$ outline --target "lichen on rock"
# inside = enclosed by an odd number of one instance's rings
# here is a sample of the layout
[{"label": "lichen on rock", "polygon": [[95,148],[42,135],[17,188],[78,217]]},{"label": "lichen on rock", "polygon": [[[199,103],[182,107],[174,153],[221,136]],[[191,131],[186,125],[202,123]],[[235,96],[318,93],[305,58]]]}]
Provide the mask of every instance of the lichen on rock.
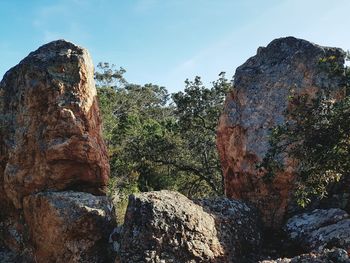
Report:
[{"label": "lichen on rock", "polygon": [[209,262],[246,262],[258,252],[261,243],[258,214],[255,209],[241,202],[231,200],[224,198],[198,201],[194,202],[179,193],[168,191],[161,191],[137,194],[130,197],[123,230],[121,237],[121,262],[172,262],[176,263]]},{"label": "lichen on rock", "polygon": [[294,216],[288,220],[284,228],[290,240],[302,247],[304,251],[310,251],[315,250],[320,251],[326,248],[330,248],[334,247],[341,248],[348,250],[350,249],[350,216],[344,211],[340,209],[335,208],[331,209],[317,209],[310,212],[299,214]]},{"label": "lichen on rock", "polygon": [[23,197],[44,190],[56,190],[75,189],[95,193],[102,193],[102,189],[107,183],[109,168],[106,148],[101,136],[101,121],[99,113],[93,76],[93,65],[89,54],[87,50],[65,41],[59,40],[45,45],[31,53],[16,66],[7,72],[0,84],[1,150],[2,162],[0,173],[3,184],[2,188],[15,207],[21,209]]},{"label": "lichen on rock", "polygon": [[344,64],[345,52],[338,48],[322,47],[304,40],[290,37],[273,40],[267,47],[259,48],[257,54],[247,60],[244,64],[237,68],[234,78],[233,89],[227,96],[224,111],[220,119],[217,131],[217,144],[225,180],[225,192],[228,197],[241,199],[251,202],[257,206],[261,212],[266,225],[274,228],[280,227],[284,219],[293,193],[297,163],[292,159],[283,157],[284,169],[273,176],[272,180],[265,180],[266,170],[259,167],[270,148],[269,142],[270,130],[279,125],[285,123],[287,117],[284,112],[291,106],[290,95],[306,95],[313,97],[318,91],[323,90],[329,92],[334,99],[341,98],[344,94],[343,77],[322,71],[318,65],[321,58],[334,57],[334,62],[341,68]]},{"label": "lichen on rock", "polygon": [[17,65],[7,72],[0,84],[0,204],[1,208],[0,219],[1,245],[5,245],[12,250],[22,254],[26,253],[25,260],[39,262],[103,262],[107,255],[104,251],[108,250],[108,237],[113,225],[111,214],[106,207],[105,189],[109,174],[109,165],[106,147],[102,137],[101,123],[94,80],[94,70],[92,61],[87,50],[64,40],[57,40],[49,43],[32,52]]},{"label": "lichen on rock", "polygon": [[31,244],[34,248],[34,256],[38,262],[89,262],[94,263],[107,261],[111,252],[108,245],[108,237],[114,226],[112,212],[109,207],[110,203],[106,196],[94,196],[88,193],[68,191],[66,192],[50,192],[40,193],[26,197],[24,201],[24,214],[30,237]]}]

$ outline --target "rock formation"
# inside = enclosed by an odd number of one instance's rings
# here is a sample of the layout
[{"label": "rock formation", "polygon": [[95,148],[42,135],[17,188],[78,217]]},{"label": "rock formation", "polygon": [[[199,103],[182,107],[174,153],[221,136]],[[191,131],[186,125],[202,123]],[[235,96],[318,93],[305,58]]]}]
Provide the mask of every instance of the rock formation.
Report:
[{"label": "rock formation", "polygon": [[248,262],[248,258],[254,257],[259,250],[261,239],[258,216],[255,210],[243,203],[223,198],[193,202],[179,193],[168,191],[142,193],[131,196],[126,214],[124,228],[121,235],[121,262],[172,262],[176,263],[197,262]]},{"label": "rock formation", "polygon": [[259,262],[263,263],[350,263],[350,259],[348,255],[347,251],[346,251],[342,249],[333,249],[329,250],[327,249],[321,252],[314,252],[297,256],[293,258],[282,258],[274,260],[265,260]]},{"label": "rock formation", "polygon": [[99,194],[101,189],[107,182],[109,169],[106,148],[101,137],[101,123],[94,84],[93,73],[93,64],[87,51],[70,43],[63,41],[56,41],[40,47],[37,51],[33,52],[16,66],[6,73],[0,85],[1,141],[1,154],[3,162],[1,172],[6,195],[17,208],[21,208],[23,197],[44,190],[76,189]]},{"label": "rock formation", "polygon": [[[111,230],[111,213],[108,200],[103,196],[94,196],[88,193],[68,191],[66,192],[46,192],[28,196],[24,200],[24,215],[28,228],[29,234],[32,238],[32,244],[35,248],[35,256],[45,262],[54,259],[54,262],[105,262],[108,258],[108,240]],[[105,239],[105,245],[99,244]]]},{"label": "rock formation", "polygon": [[319,59],[332,57],[337,64],[342,67],[344,63],[345,52],[337,48],[322,47],[303,40],[290,37],[273,40],[267,47],[258,49],[257,55],[249,59],[241,66],[237,68],[234,79],[234,89],[227,95],[224,112],[220,118],[217,135],[217,144],[225,180],[225,192],[228,197],[246,200],[256,205],[263,214],[263,218],[267,226],[277,227],[281,225],[283,219],[291,197],[295,175],[295,162],[290,159],[284,159],[285,169],[273,177],[272,182],[264,180],[266,170],[256,168],[261,163],[269,148],[269,139],[270,129],[285,122],[286,118],[285,113],[286,109],[292,106],[289,97],[292,93],[298,95],[308,94],[312,98],[319,90],[328,90],[336,98],[342,97],[344,93],[342,86],[343,81],[341,77],[333,75],[321,70],[319,66]]},{"label": "rock formation", "polygon": [[285,229],[288,236],[292,241],[300,246],[303,250],[308,252],[314,250],[320,251],[325,248],[331,248],[333,247],[342,248],[346,250],[350,250],[350,216],[343,210],[333,208],[335,209],[317,209],[311,212],[301,214],[293,217],[288,220]]},{"label": "rock formation", "polygon": [[[0,83],[0,119],[1,123],[0,140],[1,161],[0,166],[0,205],[2,209],[0,219],[3,239],[8,247],[21,251],[33,249],[33,254],[38,262],[68,262],[71,257],[81,257],[94,254],[95,244],[107,239],[100,223],[104,222],[107,229],[113,227],[108,217],[110,212],[106,207],[107,198],[79,192],[86,192],[98,195],[104,195],[104,189],[107,183],[109,172],[108,156],[101,134],[101,123],[94,84],[93,65],[87,50],[63,40],[58,40],[45,45],[31,53],[16,66],[8,71]],[[99,262],[92,256],[90,260],[84,258],[85,262]],[[70,190],[77,192],[65,192]]]},{"label": "rock formation", "polygon": [[[0,262],[46,263],[81,262],[87,263],[114,262],[108,241],[112,242],[119,255],[115,262],[171,262],[175,263],[206,262],[218,263],[255,262],[272,254],[265,253],[270,247],[263,244],[265,226],[280,227],[291,199],[295,174],[295,161],[285,158],[285,170],[269,181],[264,180],[265,170],[256,168],[269,149],[269,129],[286,121],[285,109],[294,106],[288,98],[291,88],[295,94],[306,94],[313,96],[320,90],[327,89],[335,99],[343,97],[342,78],[322,71],[317,66],[319,59],[329,57],[342,67],[345,54],[341,49],[321,47],[305,41],[289,37],[275,40],[265,48],[259,48],[257,54],[236,70],[234,89],[228,96],[218,130],[218,146],[225,177],[225,189],[228,197],[246,200],[257,206],[262,214],[265,225],[260,221],[260,212],[250,204],[226,198],[191,200],[179,193],[168,191],[142,193],[130,196],[124,226],[114,227],[113,208],[104,193],[109,173],[107,151],[101,135],[101,123],[94,84],[92,63],[87,50],[62,40],[52,42],[39,48],[6,73],[0,85]],[[291,257],[263,262],[350,262],[346,250],[350,250],[350,217],[345,211],[338,209],[319,210],[297,215],[288,220],[284,228],[288,242],[297,244],[306,254],[294,257],[299,251],[283,254],[275,250],[273,255]],[[277,239],[278,246],[282,246],[282,239]]]}]

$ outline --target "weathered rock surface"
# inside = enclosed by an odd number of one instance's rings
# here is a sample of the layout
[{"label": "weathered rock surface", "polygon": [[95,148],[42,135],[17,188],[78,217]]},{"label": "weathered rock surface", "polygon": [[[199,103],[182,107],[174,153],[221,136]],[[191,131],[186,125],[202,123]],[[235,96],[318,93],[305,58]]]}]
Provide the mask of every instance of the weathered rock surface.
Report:
[{"label": "weathered rock surface", "polygon": [[339,248],[350,249],[350,217],[346,212],[340,209],[327,209],[329,210],[318,209],[314,210],[314,211],[297,215],[289,219],[284,229],[287,234],[292,241],[300,245],[305,251],[320,250],[327,248],[337,247]]},{"label": "weathered rock surface", "polygon": [[333,56],[333,62],[343,66],[345,53],[342,49],[322,47],[304,40],[289,37],[274,40],[266,47],[258,49],[257,55],[249,59],[241,66],[237,68],[234,79],[234,89],[227,95],[224,112],[220,119],[217,136],[217,144],[225,179],[225,192],[228,197],[247,200],[256,205],[262,213],[265,223],[272,227],[280,227],[291,197],[295,175],[295,161],[288,159],[284,159],[285,169],[280,173],[276,174],[272,181],[265,180],[266,171],[256,167],[261,163],[269,148],[269,139],[270,129],[285,122],[286,118],[285,113],[286,109],[291,106],[292,101],[288,98],[292,92],[295,96],[306,94],[312,97],[320,90],[328,90],[336,98],[341,98],[344,93],[342,86],[343,81],[341,77],[322,71],[319,66],[319,59]]},{"label": "weathered rock surface", "polygon": [[1,247],[0,245],[0,262],[3,263],[32,263],[30,262],[25,260],[22,255],[16,254],[15,252],[11,251],[4,247]]},{"label": "weathered rock surface", "polygon": [[350,263],[350,260],[347,251],[337,248],[336,249],[328,250],[327,249],[321,252],[317,253],[304,254],[290,259],[288,258],[279,259],[273,260],[265,260],[260,262],[263,263]]},{"label": "weathered rock surface", "polygon": [[[26,263],[32,260],[36,262],[102,262],[107,254],[103,252],[97,255],[99,249],[105,250],[108,246],[109,229],[111,224],[106,206],[106,197],[98,197],[90,194],[104,195],[104,189],[107,183],[109,172],[108,158],[106,148],[102,139],[101,124],[94,83],[93,65],[87,50],[63,40],[59,40],[46,44],[30,54],[17,65],[8,71],[0,83],[0,230],[1,244],[22,255]],[[66,192],[72,190],[79,192]]]},{"label": "weathered rock surface", "polygon": [[43,262],[106,262],[108,258],[109,254],[107,243],[114,224],[110,204],[106,196],[94,196],[88,193],[76,192],[69,191],[67,192],[54,192],[40,193],[26,197],[24,201],[24,213],[25,219],[29,227],[29,236],[31,243],[34,248],[34,255],[38,263]]},{"label": "weathered rock surface", "polygon": [[197,262],[246,262],[252,254],[259,251],[261,238],[257,214],[255,210],[241,202],[224,199],[219,199],[199,201],[195,203],[179,193],[168,191],[159,191],[132,195],[129,200],[129,204],[125,218],[125,223],[121,239],[121,262],[172,262],[176,263]]},{"label": "weathered rock surface", "polygon": [[31,53],[16,66],[7,72],[0,84],[0,99],[1,133],[0,139],[1,153],[0,181],[8,199],[13,203],[16,208],[22,208],[22,197],[44,190],[54,190],[75,189],[95,193],[101,193],[101,189],[107,184],[109,167],[106,148],[101,136],[101,123],[94,84],[93,65],[87,50],[65,41],[59,40],[45,45]]}]

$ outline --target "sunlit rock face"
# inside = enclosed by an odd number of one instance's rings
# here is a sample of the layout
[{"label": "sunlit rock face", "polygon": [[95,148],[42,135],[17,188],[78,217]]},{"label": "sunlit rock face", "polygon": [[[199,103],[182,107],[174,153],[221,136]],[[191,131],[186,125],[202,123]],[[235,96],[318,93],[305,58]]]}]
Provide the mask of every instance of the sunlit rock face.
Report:
[{"label": "sunlit rock face", "polygon": [[178,192],[162,191],[136,194],[130,196],[129,202],[122,233],[120,237],[120,248],[121,262],[165,262],[184,263],[205,262],[222,263],[245,262],[256,262],[252,260],[258,255],[261,245],[262,231],[258,213],[256,209],[241,202],[222,197],[211,199],[192,201]]},{"label": "sunlit rock face", "polygon": [[52,190],[73,189],[95,193],[99,193],[107,182],[109,170],[106,148],[101,136],[101,121],[97,104],[96,93],[93,76],[93,65],[87,50],[65,41],[59,40],[45,45],[30,54],[16,66],[7,72],[0,84],[1,144],[1,162],[0,175],[4,191],[16,208],[21,208],[22,197],[44,190]]},{"label": "sunlit rock face", "polygon": [[[52,241],[54,237],[50,231],[54,229],[58,234],[59,227],[41,229],[39,242],[35,233],[37,220],[47,220],[45,213],[52,212],[51,217],[57,216],[60,222],[79,226],[79,221],[68,221],[58,215],[53,209],[45,211],[44,202],[38,202],[37,193],[57,192],[56,199],[60,199],[62,206],[69,208],[71,200],[66,198],[62,191],[73,191],[89,193],[96,195],[103,195],[109,174],[109,165],[106,147],[102,139],[101,122],[95,89],[93,64],[87,50],[63,40],[59,40],[47,44],[32,52],[16,66],[9,70],[0,83],[0,208],[0,247],[4,243],[8,248],[23,252],[32,251],[35,255],[44,255],[42,251],[43,243]],[[63,244],[65,240],[75,244],[85,238],[77,234],[73,236],[61,236],[58,243]],[[89,229],[95,236],[99,229],[98,223],[90,222]],[[83,218],[91,216],[91,211],[87,209],[79,212]],[[106,236],[90,240],[89,246],[92,247]],[[41,256],[37,262],[52,262]],[[69,229],[69,225],[62,225],[60,229]],[[75,202],[79,205],[79,198],[75,196]],[[35,230],[32,235],[27,234],[34,229]],[[23,201],[27,200],[25,208]],[[98,217],[91,217],[93,221]],[[84,205],[83,198],[80,204]],[[77,230],[81,235],[85,234]]]},{"label": "sunlit rock face", "polygon": [[269,140],[270,130],[276,126],[284,123],[287,117],[285,113],[288,108],[293,106],[289,97],[292,91],[294,95],[308,94],[312,98],[320,89],[329,90],[335,99],[342,97],[344,93],[342,76],[333,75],[321,70],[319,64],[320,59],[332,57],[334,63],[342,67],[344,63],[345,52],[337,48],[322,47],[304,40],[288,37],[274,40],[266,47],[260,47],[256,55],[248,59],[244,64],[237,68],[234,79],[234,88],[227,96],[224,111],[219,122],[217,137],[217,144],[225,179],[225,192],[228,197],[241,199],[249,201],[256,205],[262,213],[264,221],[268,226],[277,227],[281,224],[292,195],[294,184],[296,162],[290,159],[284,159],[285,169],[271,180],[264,180],[265,170],[257,168],[265,156],[269,148]]}]

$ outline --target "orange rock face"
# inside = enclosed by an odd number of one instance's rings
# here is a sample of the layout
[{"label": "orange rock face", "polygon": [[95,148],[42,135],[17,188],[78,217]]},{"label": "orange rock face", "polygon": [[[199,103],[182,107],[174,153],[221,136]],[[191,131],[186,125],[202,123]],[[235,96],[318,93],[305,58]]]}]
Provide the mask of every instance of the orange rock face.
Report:
[{"label": "orange rock face", "polygon": [[[3,241],[10,249],[35,254],[37,262],[76,262],[69,259],[65,261],[64,255],[76,257],[97,250],[91,248],[106,239],[106,235],[98,234],[102,216],[93,216],[98,209],[97,204],[103,203],[102,212],[108,199],[104,196],[94,196],[88,194],[103,195],[109,174],[109,165],[106,147],[102,139],[101,123],[94,82],[94,71],[92,62],[87,50],[63,40],[59,40],[47,44],[32,52],[16,66],[8,71],[0,83],[0,181],[0,229],[1,235],[0,246]],[[65,191],[76,191],[74,197],[68,199]],[[44,202],[39,197],[46,194],[50,197]],[[75,214],[75,218],[65,216],[64,213]],[[81,222],[81,218],[90,218],[85,224]],[[85,195],[89,195],[92,203],[86,201]],[[98,262],[92,258],[83,262]],[[48,244],[53,247],[49,249],[42,244]],[[53,254],[52,249],[62,247]],[[60,206],[56,206],[56,201],[60,200]],[[75,205],[70,204],[74,198]],[[70,254],[66,251],[75,250]],[[95,200],[105,200],[99,203]],[[63,249],[63,243],[68,246]],[[79,229],[72,230],[71,226]],[[67,208],[66,212],[61,210]]]},{"label": "orange rock face", "polygon": [[65,41],[55,41],[43,46],[28,56],[18,65],[6,73],[0,85],[0,99],[1,127],[1,157],[3,161],[0,171],[0,175],[6,195],[17,209],[22,207],[22,197],[44,190],[56,190],[71,189],[99,193],[106,184],[108,179],[109,167],[106,148],[101,136],[101,121],[97,104],[96,93],[93,77],[93,65],[89,55],[86,50]]},{"label": "orange rock face", "polygon": [[288,158],[284,160],[285,170],[275,176],[272,182],[264,180],[265,171],[256,167],[265,156],[269,148],[269,139],[270,129],[285,122],[285,110],[291,106],[288,98],[292,89],[297,94],[308,94],[312,96],[321,89],[328,89],[335,97],[343,95],[342,79],[320,71],[319,60],[326,57],[335,56],[335,62],[342,66],[344,62],[344,53],[341,49],[322,47],[300,39],[289,37],[274,40],[267,47],[258,49],[257,55],[251,58],[236,70],[234,81],[234,89],[227,95],[224,112],[220,118],[217,136],[217,144],[225,179],[225,192],[228,197],[241,199],[249,201],[256,205],[259,209],[267,226],[277,227],[281,224],[293,193],[296,163]]}]

